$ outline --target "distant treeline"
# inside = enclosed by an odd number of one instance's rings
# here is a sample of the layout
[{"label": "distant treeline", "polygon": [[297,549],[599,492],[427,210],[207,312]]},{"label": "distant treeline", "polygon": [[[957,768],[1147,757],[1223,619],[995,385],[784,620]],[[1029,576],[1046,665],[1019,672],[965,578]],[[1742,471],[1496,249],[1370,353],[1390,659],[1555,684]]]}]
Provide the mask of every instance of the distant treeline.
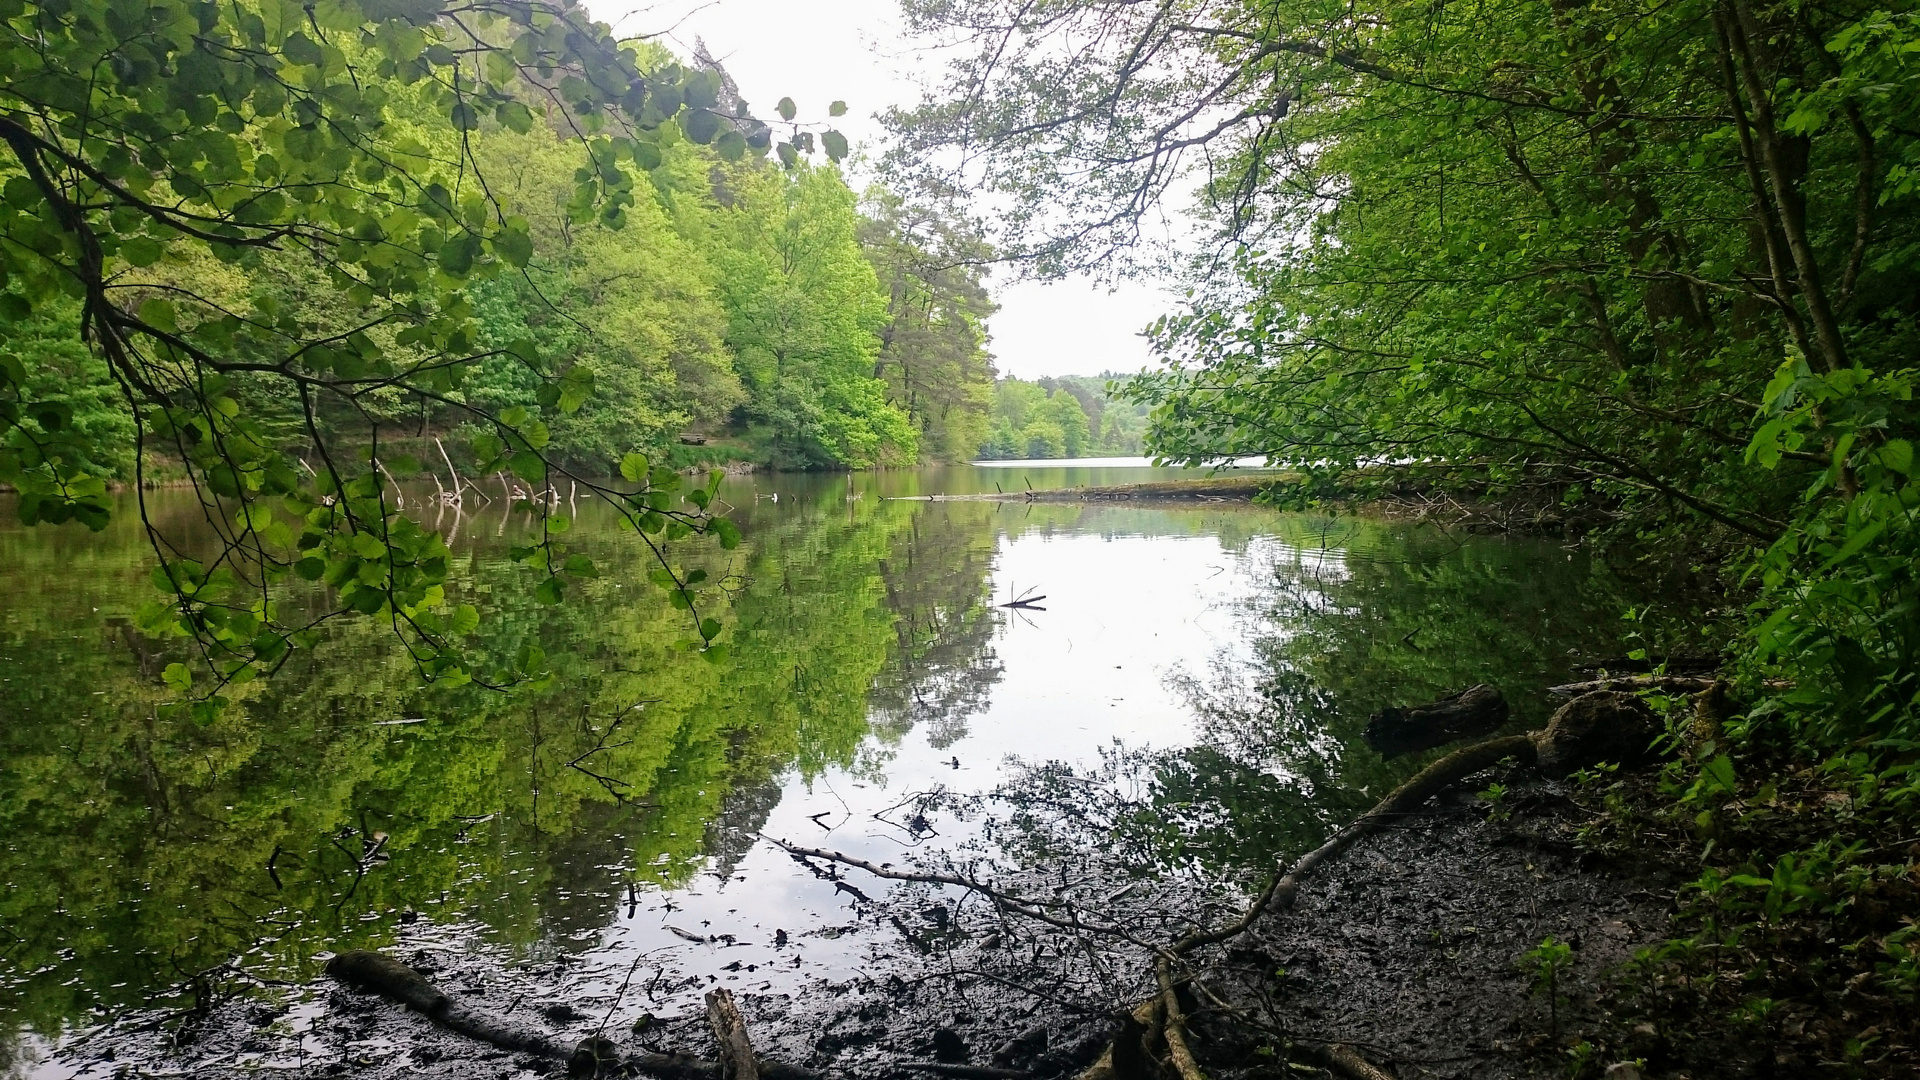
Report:
[{"label": "distant treeline", "polygon": [[1031,382],[1009,377],[994,383],[990,432],[980,447],[979,457],[990,460],[1139,455],[1148,419],[1148,407],[1133,401],[1116,400],[1110,390],[1117,391],[1133,377],[1104,373],[1098,376],[1047,377]]}]

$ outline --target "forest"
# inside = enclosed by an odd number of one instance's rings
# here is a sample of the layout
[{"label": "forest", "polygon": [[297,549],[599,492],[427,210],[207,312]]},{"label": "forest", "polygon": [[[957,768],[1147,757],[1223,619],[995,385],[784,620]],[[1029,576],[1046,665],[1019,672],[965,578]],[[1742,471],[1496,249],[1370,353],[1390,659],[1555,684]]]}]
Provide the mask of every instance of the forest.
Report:
[{"label": "forest", "polygon": [[[1188,301],[1152,328],[1162,364],[1127,384],[1126,396],[1150,406],[1149,451],[1192,464],[1250,454],[1303,469],[1290,506],[1409,499],[1422,507],[1525,507],[1498,519],[1572,533],[1633,573],[1713,593],[1720,607],[1688,640],[1648,643],[1630,654],[1645,687],[1675,686],[1668,663],[1691,649],[1730,682],[1733,707],[1656,693],[1672,751],[1651,820],[1692,839],[1702,870],[1674,900],[1700,931],[1644,958],[1701,1026],[1732,1019],[1756,1032],[1785,1015],[1810,1040],[1821,978],[1846,956],[1874,956],[1858,979],[1910,1003],[1920,965],[1903,853],[1920,797],[1920,488],[1914,484],[1920,300],[1920,18],[1910,4],[1695,0],[1654,6],[1505,0],[1471,5],[1372,3],[1024,4],[1006,0],[907,0],[914,31],[967,44],[933,93],[892,113],[898,173],[994,196],[989,239],[1057,271],[1144,272],[1169,259],[1187,266]],[[1206,238],[1181,252],[1142,239],[1156,213],[1191,201]],[[1891,1031],[1831,1038],[1821,1066],[1850,1071],[1884,1059],[1872,1043]],[[1718,949],[1736,985],[1700,992],[1682,953]],[[1846,791],[1847,812],[1821,812],[1819,791]]]},{"label": "forest", "polygon": [[[993,308],[977,267],[948,265],[952,251],[979,244],[962,226],[879,187],[854,193],[835,163],[769,162],[724,137],[705,144],[679,132],[643,153],[643,167],[622,178],[620,201],[593,213],[580,194],[579,142],[561,113],[524,79],[470,127],[446,124],[434,92],[401,74],[380,81],[395,173],[422,177],[440,163],[459,160],[470,174],[459,213],[493,217],[503,230],[494,249],[508,272],[475,276],[462,299],[472,355],[456,387],[425,395],[390,380],[304,412],[297,383],[249,374],[235,378],[231,396],[273,446],[312,458],[320,442],[385,443],[387,457],[442,465],[438,438],[463,457],[485,418],[518,409],[547,424],[546,452],[569,467],[607,476],[632,451],[686,464],[735,460],[783,468],[862,467],[967,458],[979,443],[992,377],[983,324]],[[368,282],[342,279],[323,252],[273,245],[242,261],[188,248],[162,230],[128,238],[112,264],[113,302],[131,310],[198,307],[265,323],[330,353],[365,342],[401,352],[420,345],[394,324],[366,320]],[[136,430],[111,364],[82,345],[86,298],[32,295],[18,282],[6,295],[16,317],[0,328],[0,353],[9,358],[11,468],[49,466],[120,483],[133,479]],[[729,76],[709,58],[690,68],[656,45],[631,53],[640,71],[684,73],[690,92],[724,117],[747,113]],[[19,214],[44,197],[18,159],[1,165]],[[374,369],[335,354],[328,362],[334,374],[361,378]],[[239,168],[219,155],[249,156],[245,137],[203,165]],[[342,49],[342,65],[371,60],[364,43]],[[248,207],[286,205],[287,195],[258,193]],[[267,90],[241,108],[262,120]],[[276,170],[273,154],[254,154],[253,168]],[[368,220],[356,228],[386,233],[394,224]],[[164,454],[147,467],[178,475]]]},{"label": "forest", "polygon": [[[1139,215],[1168,198],[1183,162],[1201,182],[1199,211],[1212,230],[1187,306],[1154,325],[1164,366],[1127,383],[1123,396],[1152,405],[1148,447],[1191,463],[1257,454],[1361,482],[1379,462],[1445,464],[1485,490],[1596,511],[1601,541],[1652,564],[1677,559],[1716,567],[1753,616],[1738,646],[1751,671],[1795,686],[1751,712],[1746,733],[1817,755],[1868,747],[1901,761],[1920,736],[1920,601],[1913,459],[1915,352],[1919,342],[1920,15],[1874,7],[1708,0],[1650,10],[1511,1],[1467,11],[1376,4],[1364,20],[1337,20],[1311,4],[1202,3],[1195,10],[1074,3],[1039,17],[1012,3],[908,3],[917,30],[963,34],[979,48],[924,105],[896,110],[894,164],[904,175],[960,182],[940,164],[943,147],[993,145],[966,164],[965,182],[1009,201],[992,239],[1054,266],[1119,266],[1146,258],[1134,243]],[[1083,36],[1104,46],[1079,52],[1059,47]]]}]

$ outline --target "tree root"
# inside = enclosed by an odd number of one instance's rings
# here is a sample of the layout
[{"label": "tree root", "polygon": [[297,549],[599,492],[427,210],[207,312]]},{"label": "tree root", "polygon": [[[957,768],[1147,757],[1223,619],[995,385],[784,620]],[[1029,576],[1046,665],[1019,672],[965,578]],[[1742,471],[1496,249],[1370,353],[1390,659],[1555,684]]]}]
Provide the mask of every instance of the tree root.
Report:
[{"label": "tree root", "polygon": [[1244,914],[1234,922],[1215,929],[1190,933],[1168,948],[1171,953],[1182,956],[1198,948],[1233,938],[1251,928],[1269,907],[1290,908],[1303,881],[1318,867],[1396,818],[1409,814],[1437,793],[1461,779],[1511,756],[1530,764],[1538,753],[1535,733],[1493,738],[1462,748],[1436,760],[1377,803],[1375,807],[1329,837],[1322,845],[1300,857],[1284,874],[1276,874]]}]

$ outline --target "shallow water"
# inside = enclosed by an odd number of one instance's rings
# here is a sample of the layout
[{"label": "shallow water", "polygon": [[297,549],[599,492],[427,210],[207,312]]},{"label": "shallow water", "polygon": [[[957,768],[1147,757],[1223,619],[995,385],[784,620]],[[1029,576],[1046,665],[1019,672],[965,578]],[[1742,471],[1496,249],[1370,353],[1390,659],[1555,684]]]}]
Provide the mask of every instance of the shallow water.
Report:
[{"label": "shallow water", "polygon": [[[479,603],[502,655],[538,640],[557,678],[543,692],[425,691],[376,626],[352,625],[207,727],[155,718],[170,650],[131,635],[125,617],[148,596],[149,556],[129,509],[104,533],[0,525],[0,1074],[76,1075],[60,1042],[104,1020],[191,1000],[197,973],[308,980],[331,949],[495,950],[506,962],[565,965],[573,982],[691,971],[688,984],[648,988],[656,1012],[681,1007],[711,981],[769,990],[856,973],[865,955],[846,892],[792,861],[769,836],[887,862],[970,844],[992,849],[978,817],[945,812],[946,798],[1031,781],[1025,766],[1054,761],[1129,787],[1168,827],[1149,836],[1115,838],[1143,868],[1234,876],[1308,844],[1418,762],[1382,762],[1357,740],[1368,712],[1494,681],[1514,700],[1518,723],[1537,720],[1574,654],[1618,653],[1631,591],[1561,545],[1231,506],[892,501],[888,497],[1121,483],[1182,475],[1128,464],[997,465],[819,477],[773,474],[731,477],[721,491],[747,539],[734,553],[690,544],[683,554],[728,583],[729,662],[714,666],[676,646],[691,630],[644,578],[651,565],[607,516],[583,504],[571,539],[593,553],[604,574],[557,609],[532,603],[527,573],[505,557],[521,525],[499,506],[437,519],[454,537],[460,598]],[[182,495],[160,493],[156,513],[184,523],[195,512]],[[1034,610],[996,605],[1044,593]]]}]

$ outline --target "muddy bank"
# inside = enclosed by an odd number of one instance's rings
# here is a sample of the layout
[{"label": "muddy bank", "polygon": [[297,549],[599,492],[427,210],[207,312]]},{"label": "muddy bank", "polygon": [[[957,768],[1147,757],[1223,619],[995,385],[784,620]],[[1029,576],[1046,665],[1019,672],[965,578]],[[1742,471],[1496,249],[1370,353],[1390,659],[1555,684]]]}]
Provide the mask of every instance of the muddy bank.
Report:
[{"label": "muddy bank", "polygon": [[[1302,892],[1293,910],[1270,915],[1228,948],[1202,977],[1196,1001],[1197,1056],[1224,1075],[1258,1075],[1260,1059],[1283,1053],[1289,1040],[1351,1044],[1402,1080],[1419,1077],[1500,1080],[1570,1075],[1570,1050],[1599,1064],[1648,1054],[1661,1034],[1645,1033],[1644,1045],[1623,1046],[1621,1022],[1604,1003],[1634,951],[1667,937],[1672,897],[1685,867],[1647,861],[1603,862],[1583,855],[1576,834],[1593,817],[1569,798],[1567,785],[1495,772],[1479,778],[1484,785],[1507,781],[1497,811],[1465,785],[1441,795],[1422,813],[1357,844]],[[1550,938],[1572,949],[1555,978],[1553,1004],[1526,955]]]},{"label": "muddy bank", "polygon": [[[1199,977],[1183,989],[1195,1055],[1211,1077],[1311,1076],[1289,1044],[1349,1043],[1401,1079],[1567,1077],[1570,1049],[1587,1040],[1596,1058],[1664,1054],[1681,1070],[1650,1076],[1744,1076],[1745,1070],[1691,1071],[1695,1058],[1731,1063],[1738,1049],[1682,1042],[1609,1012],[1607,1000],[1620,965],[1667,934],[1669,903],[1683,866],[1583,856],[1577,831],[1591,820],[1567,785],[1494,769],[1446,792],[1419,813],[1358,843],[1304,886],[1292,910],[1270,913],[1249,934],[1196,958]],[[701,959],[638,963],[627,981],[589,978],[565,957],[515,960],[427,928],[390,951],[470,1009],[563,1048],[600,1035],[628,1054],[677,1052],[712,1058],[712,1037],[696,1002],[707,986],[732,985],[760,1054],[828,1076],[871,1078],[940,1075],[1077,1076],[1109,1043],[1127,1006],[1151,993],[1150,953],[1121,939],[1022,920],[973,895],[912,885],[891,891],[847,868],[821,867],[849,883],[844,930],[869,941],[861,976],[758,993],[759,974]],[[392,1001],[323,980],[301,987],[234,986],[193,1013],[128,1019],[70,1044],[62,1058],[129,1076],[497,1077],[565,1074],[556,1056],[501,1050],[450,1031]],[[1233,911],[1242,897],[1187,881],[1132,881],[1088,864],[999,880],[1003,888],[1084,897],[1086,911],[1128,926],[1142,942],[1163,941]],[[1547,936],[1573,947],[1549,1001],[1520,963]],[[1473,792],[1505,783],[1497,808]]]}]

